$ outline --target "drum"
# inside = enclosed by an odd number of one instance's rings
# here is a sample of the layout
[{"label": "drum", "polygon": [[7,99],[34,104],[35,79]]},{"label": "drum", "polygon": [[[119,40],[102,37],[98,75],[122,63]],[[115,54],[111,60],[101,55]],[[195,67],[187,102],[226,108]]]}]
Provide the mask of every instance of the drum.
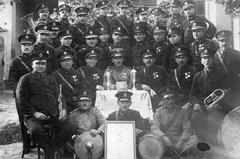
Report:
[{"label": "drum", "polygon": [[222,124],[221,129],[221,139],[225,148],[232,156],[236,158],[240,158],[240,106],[233,110],[227,115],[225,117]]},{"label": "drum", "polygon": [[[95,137],[92,137],[89,132],[88,130],[80,135],[81,141],[74,144],[74,149],[76,153],[77,156],[81,159],[89,159],[90,156],[91,158],[92,159],[97,159],[102,155],[103,151],[103,140],[101,136],[97,134]],[[92,149],[89,151],[87,148],[90,142],[91,146],[92,144]]]},{"label": "drum", "polygon": [[164,145],[160,139],[159,138],[159,137],[152,133],[148,133],[142,138],[140,140],[138,148],[140,156],[143,158],[141,159],[159,159],[163,156],[164,150]]}]

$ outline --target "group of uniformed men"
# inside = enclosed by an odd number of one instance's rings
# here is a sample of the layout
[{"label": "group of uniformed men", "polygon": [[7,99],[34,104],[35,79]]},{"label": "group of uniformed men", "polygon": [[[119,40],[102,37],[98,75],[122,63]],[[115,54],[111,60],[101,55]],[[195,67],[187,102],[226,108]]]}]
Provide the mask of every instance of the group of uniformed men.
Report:
[{"label": "group of uniformed men", "polygon": [[[116,5],[119,10],[119,15],[110,20],[107,16],[109,1],[100,1],[95,6],[99,11],[99,15],[89,27],[86,22],[90,9],[84,6],[76,8],[77,19],[75,24],[70,24],[68,20],[71,11],[71,7],[65,4],[58,6],[57,11],[61,21],[54,21],[49,18],[49,5],[45,3],[37,5],[36,10],[39,16],[34,29],[36,36],[29,34],[22,34],[18,39],[21,45],[21,55],[12,59],[9,70],[9,81],[13,90],[22,130],[24,153],[30,153],[31,143],[27,128],[32,137],[45,151],[48,156],[52,157],[53,147],[64,144],[76,132],[77,126],[80,131],[88,130],[93,134],[102,133],[105,129],[95,130],[97,125],[88,121],[97,118],[102,123],[106,120],[96,108],[93,109],[96,89],[100,91],[107,88],[107,82],[106,71],[111,74],[110,82],[113,89],[116,89],[116,82],[126,81],[130,90],[132,86],[131,71],[133,67],[137,71],[136,86],[137,90],[145,90],[149,92],[155,114],[151,131],[156,134],[163,140],[167,147],[173,148],[180,154],[190,147],[196,146],[197,138],[194,134],[198,135],[198,140],[213,144],[217,143],[216,135],[219,128],[221,119],[230,111],[239,104],[240,80],[240,53],[232,48],[232,32],[227,30],[217,31],[215,26],[204,17],[195,14],[195,2],[187,0],[181,3],[177,0],[173,0],[168,7],[169,8],[170,18],[164,23],[161,18],[163,11],[160,7],[150,10],[155,20],[153,25],[148,24],[148,7],[140,7],[136,11],[139,21],[135,22],[127,17],[130,2],[126,0],[119,0]],[[136,119],[128,116],[134,111],[128,109],[131,104],[131,95],[128,91],[117,96],[120,108],[118,112],[119,118],[112,114],[109,118],[117,117],[113,120],[132,120],[137,122],[136,128],[140,129],[147,126],[139,126],[138,113]],[[230,89],[223,99],[216,104],[206,107],[203,100],[210,95],[215,89]],[[48,139],[43,124],[56,123],[59,132],[53,140]],[[78,117],[87,112],[91,110],[92,115]],[[218,43],[212,40],[215,35]]]}]

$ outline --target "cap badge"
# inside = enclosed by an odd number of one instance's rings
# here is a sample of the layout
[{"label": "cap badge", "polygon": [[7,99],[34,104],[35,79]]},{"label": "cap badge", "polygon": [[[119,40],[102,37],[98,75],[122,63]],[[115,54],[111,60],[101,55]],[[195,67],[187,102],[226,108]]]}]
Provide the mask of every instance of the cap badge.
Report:
[{"label": "cap badge", "polygon": [[158,9],[155,9],[156,12],[158,12]]},{"label": "cap badge", "polygon": [[147,51],[148,52],[150,52],[149,48]]},{"label": "cap badge", "polygon": [[43,54],[41,53],[40,52],[39,57],[43,57]]},{"label": "cap badge", "polygon": [[83,7],[80,7],[80,10],[83,10]]},{"label": "cap badge", "polygon": [[197,26],[197,24],[195,23],[193,23],[193,26]]},{"label": "cap badge", "polygon": [[204,50],[204,53],[208,53],[208,50]]},{"label": "cap badge", "polygon": [[102,2],[103,6],[105,3],[106,2]]},{"label": "cap badge", "polygon": [[127,97],[127,93],[125,91],[124,96],[125,97]]},{"label": "cap badge", "polygon": [[167,88],[166,91],[168,94],[170,92],[170,88]]},{"label": "cap badge", "polygon": [[44,26],[44,29],[47,30],[47,26]]},{"label": "cap badge", "polygon": [[27,35],[26,34],[25,39],[29,39],[29,36]]},{"label": "cap badge", "polygon": [[157,27],[156,26],[156,30],[159,30],[161,28]]},{"label": "cap badge", "polygon": [[91,53],[95,53],[93,49],[91,52]]},{"label": "cap badge", "polygon": [[42,3],[42,7],[45,7],[44,3],[43,5]]},{"label": "cap badge", "polygon": [[101,31],[105,30],[103,29],[105,28],[101,28]]},{"label": "cap badge", "polygon": [[86,97],[87,93],[86,90],[85,92],[84,90],[83,95],[85,95]]},{"label": "cap badge", "polygon": [[137,26],[136,29],[139,29],[139,26]]},{"label": "cap badge", "polygon": [[66,5],[63,5],[63,8],[66,8]]},{"label": "cap badge", "polygon": [[68,35],[70,33],[68,29],[66,32]]},{"label": "cap badge", "polygon": [[54,21],[53,26],[56,26],[56,23]]},{"label": "cap badge", "polygon": [[120,52],[120,50],[118,49],[115,51]]},{"label": "cap badge", "polygon": [[91,34],[93,34],[93,31],[88,32]]},{"label": "cap badge", "polygon": [[146,9],[142,8],[142,12],[143,11]]},{"label": "cap badge", "polygon": [[185,2],[185,5],[188,5],[188,2]]},{"label": "cap badge", "polygon": [[223,37],[225,34],[224,30],[222,33]]},{"label": "cap badge", "polygon": [[178,51],[181,51],[181,48],[178,48]]},{"label": "cap badge", "polygon": [[64,52],[64,55],[67,55],[67,52]]},{"label": "cap badge", "polygon": [[124,4],[126,4],[126,1],[123,1]]},{"label": "cap badge", "polygon": [[121,30],[120,26],[119,28],[118,26],[118,30]]}]

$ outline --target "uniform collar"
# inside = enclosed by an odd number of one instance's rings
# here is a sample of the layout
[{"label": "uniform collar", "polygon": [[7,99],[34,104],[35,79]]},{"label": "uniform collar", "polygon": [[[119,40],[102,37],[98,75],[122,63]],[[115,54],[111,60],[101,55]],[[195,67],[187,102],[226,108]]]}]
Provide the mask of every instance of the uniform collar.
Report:
[{"label": "uniform collar", "polygon": [[145,44],[145,41],[139,41],[141,42],[137,42],[136,45],[138,47],[140,47]]},{"label": "uniform collar", "polygon": [[65,74],[70,74],[74,71],[73,67],[71,70],[66,70],[62,68],[60,68],[60,71],[64,73]]},{"label": "uniform collar", "polygon": [[32,73],[32,74],[38,77],[42,77],[46,74],[45,73],[33,72]]},{"label": "uniform collar", "polygon": [[120,72],[122,71],[124,67],[122,66],[124,65],[118,67],[116,66],[111,67],[115,70],[115,71]]},{"label": "uniform collar", "polygon": [[123,117],[124,116],[128,116],[129,118],[131,111],[132,110],[126,110],[128,111],[124,112],[121,110],[120,111],[119,109],[118,114]]},{"label": "uniform collar", "polygon": [[30,59],[30,54],[32,53],[23,53],[22,56],[28,59],[29,57]]}]

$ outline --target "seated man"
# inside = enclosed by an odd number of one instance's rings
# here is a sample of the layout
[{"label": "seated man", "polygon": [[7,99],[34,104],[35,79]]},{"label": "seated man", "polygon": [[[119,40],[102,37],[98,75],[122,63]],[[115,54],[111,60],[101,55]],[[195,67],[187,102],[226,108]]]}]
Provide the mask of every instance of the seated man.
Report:
[{"label": "seated man", "polygon": [[[109,72],[111,74],[111,78],[110,80],[112,89],[116,90],[117,89],[116,82],[121,82],[125,81],[127,83],[128,89],[131,89],[132,87],[132,82],[131,78],[130,73],[132,69],[129,67],[123,65],[124,59],[124,50],[121,48],[115,48],[110,51],[110,56],[111,54],[112,61],[114,64],[114,66],[109,66],[106,70],[104,74],[106,74],[106,72]],[[107,79],[105,75],[103,84],[105,88],[106,90],[107,88]]]},{"label": "seated man", "polygon": [[[23,113],[25,117],[25,122],[27,127],[31,134],[34,141],[44,150],[45,154],[45,159],[52,159],[54,156],[54,152],[57,147],[61,146],[75,134],[77,129],[76,125],[68,120],[67,115],[67,107],[64,96],[61,100],[58,100],[59,96],[59,90],[58,85],[54,77],[50,75],[45,73],[47,66],[47,62],[48,54],[42,51],[31,54],[33,71],[21,77],[17,86],[16,97],[17,101],[19,101],[19,108]],[[50,139],[45,130],[44,126],[49,124],[54,126],[56,130],[54,137]]]},{"label": "seated man", "polygon": [[160,92],[161,96],[164,103],[162,107],[158,109],[157,110],[154,116],[153,123],[151,127],[151,132],[152,132],[158,136],[163,142],[165,146],[171,153],[175,155],[176,153],[171,151],[174,150],[180,154],[191,148],[196,148],[196,146],[198,142],[197,136],[193,134],[193,130],[191,128],[191,123],[188,117],[188,115],[187,111],[176,105],[177,95],[176,88],[174,87],[165,87],[160,90]]}]

